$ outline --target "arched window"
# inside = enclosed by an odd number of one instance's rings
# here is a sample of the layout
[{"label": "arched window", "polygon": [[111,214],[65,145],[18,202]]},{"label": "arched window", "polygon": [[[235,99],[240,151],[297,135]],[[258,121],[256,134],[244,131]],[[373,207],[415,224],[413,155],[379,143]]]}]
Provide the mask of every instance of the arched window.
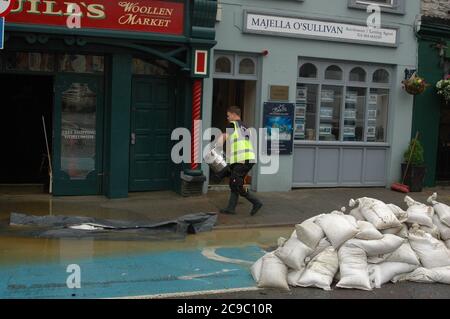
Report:
[{"label": "arched window", "polygon": [[389,72],[384,69],[379,69],[373,73],[373,82],[376,83],[389,83]]},{"label": "arched window", "polygon": [[299,76],[305,78],[317,78],[317,69],[315,65],[311,63],[305,63],[307,64],[303,64],[300,69]]},{"label": "arched window", "polygon": [[330,80],[342,80],[342,69],[335,65],[332,65],[327,68],[325,72],[325,79]]},{"label": "arched window", "polygon": [[349,75],[349,79],[350,81],[361,82],[365,82],[366,80],[366,73],[364,69],[360,67],[354,67],[356,68],[352,69]]},{"label": "arched window", "polygon": [[239,74],[247,74],[252,75],[256,73],[255,70],[255,64],[253,60],[249,58],[244,58],[240,61],[239,66]]},{"label": "arched window", "polygon": [[222,56],[217,59],[215,65],[215,72],[218,73],[231,73],[232,67],[232,65],[230,59],[227,57]]}]

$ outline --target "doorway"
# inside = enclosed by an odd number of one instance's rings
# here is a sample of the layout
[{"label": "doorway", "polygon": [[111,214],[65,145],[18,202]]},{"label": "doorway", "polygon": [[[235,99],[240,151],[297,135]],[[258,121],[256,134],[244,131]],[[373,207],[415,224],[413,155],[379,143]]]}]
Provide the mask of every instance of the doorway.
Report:
[{"label": "doorway", "polygon": [[[440,121],[439,130],[439,143],[438,148],[436,180],[439,182],[450,183],[450,105],[442,102],[441,107]],[[450,60],[447,60],[445,64],[445,74],[450,74]]]},{"label": "doorway", "polygon": [[[242,112],[241,118],[248,128],[255,127],[255,119],[256,95],[257,81],[249,80],[213,79],[213,99],[212,122],[212,127],[220,129],[224,133],[228,124],[227,119],[227,108],[234,105],[240,107]],[[211,178],[214,175],[210,172],[210,185],[228,185],[229,179],[225,178],[219,182],[213,178]],[[249,174],[245,184],[251,184],[251,172]]]},{"label": "doorway", "polygon": [[0,145],[2,146],[0,172],[0,184],[49,184],[47,152],[42,117],[44,117],[50,152],[52,148],[53,91],[53,76],[9,74],[0,74],[0,85],[2,96],[1,106],[3,120],[0,126]]}]

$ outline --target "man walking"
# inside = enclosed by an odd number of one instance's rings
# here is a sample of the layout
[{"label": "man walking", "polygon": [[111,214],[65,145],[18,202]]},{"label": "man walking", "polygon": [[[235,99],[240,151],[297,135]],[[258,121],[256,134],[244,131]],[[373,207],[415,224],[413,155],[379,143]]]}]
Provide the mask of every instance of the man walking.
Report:
[{"label": "man walking", "polygon": [[247,199],[253,206],[250,215],[255,215],[263,205],[256,196],[244,188],[245,177],[253,167],[256,158],[250,138],[248,129],[241,120],[241,111],[239,107],[235,106],[230,106],[227,111],[227,119],[230,123],[227,127],[227,132],[221,135],[218,141],[218,145],[223,145],[227,140],[227,161],[230,165],[230,188],[231,192],[227,208],[219,210],[224,214],[236,214],[235,209],[240,195]]}]

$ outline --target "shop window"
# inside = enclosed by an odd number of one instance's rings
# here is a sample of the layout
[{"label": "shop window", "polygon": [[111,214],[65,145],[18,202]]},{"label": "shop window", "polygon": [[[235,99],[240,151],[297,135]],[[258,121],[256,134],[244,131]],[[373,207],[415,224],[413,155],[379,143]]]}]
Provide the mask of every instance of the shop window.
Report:
[{"label": "shop window", "polygon": [[255,69],[255,65],[254,61],[250,58],[245,58],[241,60],[239,64],[239,74],[252,75],[256,74]]},{"label": "shop window", "polygon": [[368,5],[379,5],[382,12],[405,15],[405,0],[348,0],[349,2],[348,6],[351,8],[358,9],[366,11]]},{"label": "shop window", "polygon": [[[299,72],[303,76],[311,73],[303,71],[312,66],[325,69],[325,83],[317,83],[317,79],[301,76],[297,85],[296,99],[295,130],[295,141],[329,141],[352,142],[386,142],[386,133],[388,121],[389,99],[390,90],[386,88],[380,89],[371,87],[372,82],[366,71],[366,67],[356,65],[352,63],[343,63],[330,65],[328,62],[318,61],[314,63],[310,62],[301,65]],[[390,70],[380,68],[373,75],[375,83],[389,83]],[[349,70],[349,86],[342,82],[342,73],[344,69]]]},{"label": "shop window", "polygon": [[104,73],[104,56],[85,55],[67,54],[63,54],[58,56],[58,70],[62,72],[77,73]]},{"label": "shop window", "polygon": [[15,52],[7,55],[6,62],[6,70],[11,71],[25,71],[48,72],[55,72],[55,55],[51,54],[34,52]]},{"label": "shop window", "polygon": [[389,83],[389,74],[386,70],[382,69],[378,69],[380,70],[375,71],[373,75],[373,82],[376,83]]},{"label": "shop window", "polygon": [[386,133],[388,117],[389,94],[389,90],[385,89],[371,89],[369,97],[367,114],[368,119],[367,126],[367,142],[386,142]]},{"label": "shop window", "polygon": [[350,72],[349,77],[349,81],[360,82],[365,82],[366,80],[366,74],[365,70],[360,67],[354,67]]},{"label": "shop window", "polygon": [[300,69],[299,76],[305,78],[317,78],[317,69],[315,65],[311,63],[307,63],[303,65],[302,66]]},{"label": "shop window", "polygon": [[227,57],[220,57],[216,60],[215,67],[215,72],[218,73],[231,73],[232,71],[232,65],[231,60]]},{"label": "shop window", "polygon": [[169,69],[169,62],[166,60],[155,60],[151,62],[147,61],[137,58],[133,58],[132,65],[132,70],[133,74],[141,75],[164,76],[168,76],[169,74],[168,67]]},{"label": "shop window", "polygon": [[327,68],[325,72],[325,79],[330,80],[342,80],[342,69],[335,65],[332,65]]}]

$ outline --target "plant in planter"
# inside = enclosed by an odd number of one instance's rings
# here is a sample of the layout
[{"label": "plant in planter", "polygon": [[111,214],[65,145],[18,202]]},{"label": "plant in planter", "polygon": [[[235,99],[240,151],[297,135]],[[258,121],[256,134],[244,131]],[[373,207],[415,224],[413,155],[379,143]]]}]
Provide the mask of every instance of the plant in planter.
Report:
[{"label": "plant in planter", "polygon": [[436,85],[437,93],[442,96],[446,104],[447,102],[447,105],[450,101],[450,75],[446,75],[445,79],[438,81]]},{"label": "plant in planter", "polygon": [[408,79],[402,81],[403,87],[405,91],[412,95],[415,95],[423,93],[426,89],[429,86],[424,79],[420,77],[415,73]]},{"label": "plant in planter", "polygon": [[[426,170],[424,158],[424,151],[422,146],[417,137],[411,141],[409,146],[407,150],[404,154],[404,163],[402,163],[402,175],[405,176],[405,182],[409,187],[411,192],[421,192],[423,188],[423,183],[425,176]],[[409,168],[408,165],[408,161],[410,161]],[[408,169],[408,172],[405,170]]]}]

